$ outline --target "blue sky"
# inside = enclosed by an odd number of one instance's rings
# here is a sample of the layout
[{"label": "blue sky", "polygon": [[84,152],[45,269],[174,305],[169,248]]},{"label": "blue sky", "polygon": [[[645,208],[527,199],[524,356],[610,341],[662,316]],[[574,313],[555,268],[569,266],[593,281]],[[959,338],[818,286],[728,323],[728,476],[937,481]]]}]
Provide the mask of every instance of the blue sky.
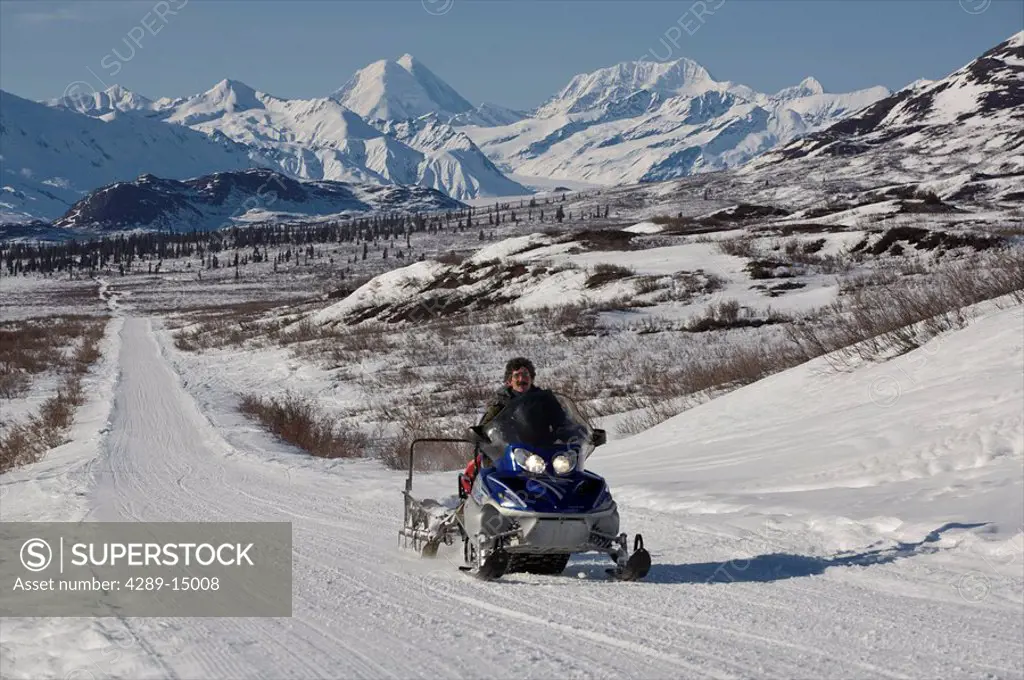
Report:
[{"label": "blue sky", "polygon": [[78,89],[99,89],[117,83],[148,97],[181,96],[201,92],[226,77],[243,81],[261,91],[288,98],[324,96],[343,84],[354,71],[372,61],[412,53],[474,104],[489,101],[515,108],[531,109],[559,90],[573,75],[645,55],[652,59],[688,57],[702,63],[717,80],[732,80],[769,93],[813,75],[832,93],[883,84],[895,90],[918,78],[938,79],[1024,27],[1024,4],[1019,0],[659,0],[373,0],[149,0],[134,2],[0,0],[0,88],[31,99],[58,97],[74,82]]}]

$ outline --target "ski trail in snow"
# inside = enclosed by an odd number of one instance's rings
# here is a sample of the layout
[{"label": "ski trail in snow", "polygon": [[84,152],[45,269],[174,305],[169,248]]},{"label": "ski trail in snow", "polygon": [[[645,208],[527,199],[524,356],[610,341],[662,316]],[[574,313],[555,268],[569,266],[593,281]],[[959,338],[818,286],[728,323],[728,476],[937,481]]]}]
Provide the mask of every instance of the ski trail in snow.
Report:
[{"label": "ski trail in snow", "polygon": [[[519,659],[520,646],[530,641],[532,667],[561,675],[574,670],[602,676],[636,667],[622,659],[623,645],[607,633],[593,633],[589,649],[543,649],[551,634],[543,628],[520,634],[515,640],[492,643],[468,655],[458,642],[467,634],[465,616],[441,590],[442,597],[431,590],[440,582],[425,577],[439,568],[395,557],[393,517],[359,509],[340,496],[324,507],[322,495],[303,490],[303,472],[282,479],[280,470],[238,455],[205,418],[162,357],[148,321],[129,317],[124,324],[120,361],[121,377],[114,400],[107,454],[96,467],[92,519],[110,521],[171,521],[184,520],[291,521],[295,530],[293,619],[214,619],[138,621],[134,633],[178,676],[234,677],[240,675],[343,675],[347,677],[409,676],[422,672],[422,657],[427,649],[430,666],[443,675],[473,674],[473,654],[505,667]],[[667,675],[694,668],[678,657],[660,655],[654,647],[644,667]],[[488,614],[503,630],[514,629],[526,614],[510,610]],[[409,630],[425,628],[427,644],[422,633],[409,637]],[[516,604],[528,611],[530,600],[518,598]],[[479,591],[478,583],[465,586]]]},{"label": "ski trail in snow", "polygon": [[[783,553],[813,565],[823,543],[813,518],[791,517],[769,544],[755,529],[764,517],[744,503],[710,515],[624,507],[624,523],[644,534],[656,560],[647,583],[625,584],[574,578],[576,571],[599,576],[607,564],[595,555],[574,560],[562,578],[513,574],[497,583],[479,582],[459,574],[445,556],[426,561],[396,548],[401,513],[400,476],[368,461],[318,461],[296,453],[294,460],[277,457],[284,446],[256,430],[247,431],[244,447],[231,429],[204,411],[169,362],[150,320],[126,316],[120,329],[119,371],[103,453],[90,466],[89,521],[287,521],[293,526],[293,616],[289,618],[103,619],[97,632],[124,656],[116,673],[135,677],[272,678],[478,677],[485,668],[523,677],[746,677],[869,676],[898,678],[996,674],[1020,676],[1019,603],[1013,599],[1013,581],[998,574],[989,575],[993,586],[1011,597],[972,604],[956,595],[959,561],[937,554],[913,553],[887,564],[812,567],[792,577],[751,579],[736,560],[760,553]],[[724,566],[728,579],[714,579]],[[12,677],[33,677],[16,669]]]}]

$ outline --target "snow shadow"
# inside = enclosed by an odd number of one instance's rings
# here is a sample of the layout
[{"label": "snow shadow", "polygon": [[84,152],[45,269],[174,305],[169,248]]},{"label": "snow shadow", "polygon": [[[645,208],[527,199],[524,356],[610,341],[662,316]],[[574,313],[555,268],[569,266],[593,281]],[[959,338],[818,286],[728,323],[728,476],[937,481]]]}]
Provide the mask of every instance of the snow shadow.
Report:
[{"label": "snow shadow", "polygon": [[682,564],[659,564],[656,557],[645,582],[686,584],[695,583],[707,583],[766,582],[817,575],[832,567],[857,566],[867,566],[890,563],[897,560],[934,552],[938,549],[928,544],[938,542],[944,532],[957,529],[967,530],[984,526],[989,523],[973,523],[969,524],[950,522],[932,531],[917,543],[900,543],[886,548],[842,553],[829,557],[822,557],[783,553],[764,554],[749,558],[717,562]]}]

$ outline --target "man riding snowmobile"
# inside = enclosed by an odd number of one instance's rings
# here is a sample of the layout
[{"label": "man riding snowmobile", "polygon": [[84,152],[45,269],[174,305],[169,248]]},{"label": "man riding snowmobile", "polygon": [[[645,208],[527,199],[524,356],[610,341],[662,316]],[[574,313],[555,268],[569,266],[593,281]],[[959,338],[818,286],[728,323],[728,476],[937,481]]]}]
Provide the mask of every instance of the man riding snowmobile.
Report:
[{"label": "man riding snowmobile", "polygon": [[[478,424],[482,426],[494,418],[514,398],[525,393],[540,390],[534,383],[536,372],[534,365],[530,360],[524,357],[516,357],[509,360],[506,364],[504,374],[504,387],[495,394],[491,403]],[[481,454],[477,451],[466,467],[465,471],[459,476],[460,488],[465,495],[469,493],[473,482],[483,462]]]},{"label": "man riding snowmobile", "polygon": [[[460,439],[418,439],[410,446],[409,472],[404,489],[405,510],[400,539],[426,556],[436,556],[440,547],[462,540],[463,565],[458,568],[486,581],[496,579],[507,573],[523,572],[552,575],[563,572],[572,554],[592,552],[605,553],[615,562],[606,572],[617,580],[644,579],[652,563],[638,533],[630,551],[627,533],[620,533],[618,508],[604,479],[585,467],[591,452],[606,442],[605,430],[592,428],[570,397],[533,386],[534,370],[531,362],[519,357],[507,363],[506,389],[499,393],[481,422]],[[446,503],[412,496],[416,444],[428,442],[466,442],[474,445],[475,458],[459,477],[459,495]]]}]

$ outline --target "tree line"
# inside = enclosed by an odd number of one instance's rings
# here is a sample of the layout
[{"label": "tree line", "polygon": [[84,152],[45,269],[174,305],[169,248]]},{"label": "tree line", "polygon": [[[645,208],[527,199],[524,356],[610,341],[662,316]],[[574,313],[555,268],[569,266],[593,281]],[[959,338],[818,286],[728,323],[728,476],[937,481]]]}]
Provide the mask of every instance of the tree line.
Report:
[{"label": "tree line", "polygon": [[[12,276],[25,274],[92,273],[102,270],[130,271],[138,261],[159,261],[182,258],[199,258],[206,267],[239,266],[237,250],[249,251],[241,263],[266,261],[268,248],[287,247],[289,253],[312,252],[312,246],[333,243],[362,244],[362,260],[367,258],[367,243],[405,241],[409,250],[413,235],[479,230],[479,240],[485,240],[484,227],[493,228],[523,220],[562,223],[567,214],[560,204],[554,211],[543,206],[565,202],[565,193],[559,197],[520,199],[517,204],[497,201],[493,205],[430,213],[386,213],[354,219],[289,223],[267,222],[212,230],[130,232],[57,242],[0,242],[0,272]],[[608,216],[609,208],[592,207],[589,213],[579,213],[579,218]],[[230,250],[235,251],[232,263],[220,254]]]}]

